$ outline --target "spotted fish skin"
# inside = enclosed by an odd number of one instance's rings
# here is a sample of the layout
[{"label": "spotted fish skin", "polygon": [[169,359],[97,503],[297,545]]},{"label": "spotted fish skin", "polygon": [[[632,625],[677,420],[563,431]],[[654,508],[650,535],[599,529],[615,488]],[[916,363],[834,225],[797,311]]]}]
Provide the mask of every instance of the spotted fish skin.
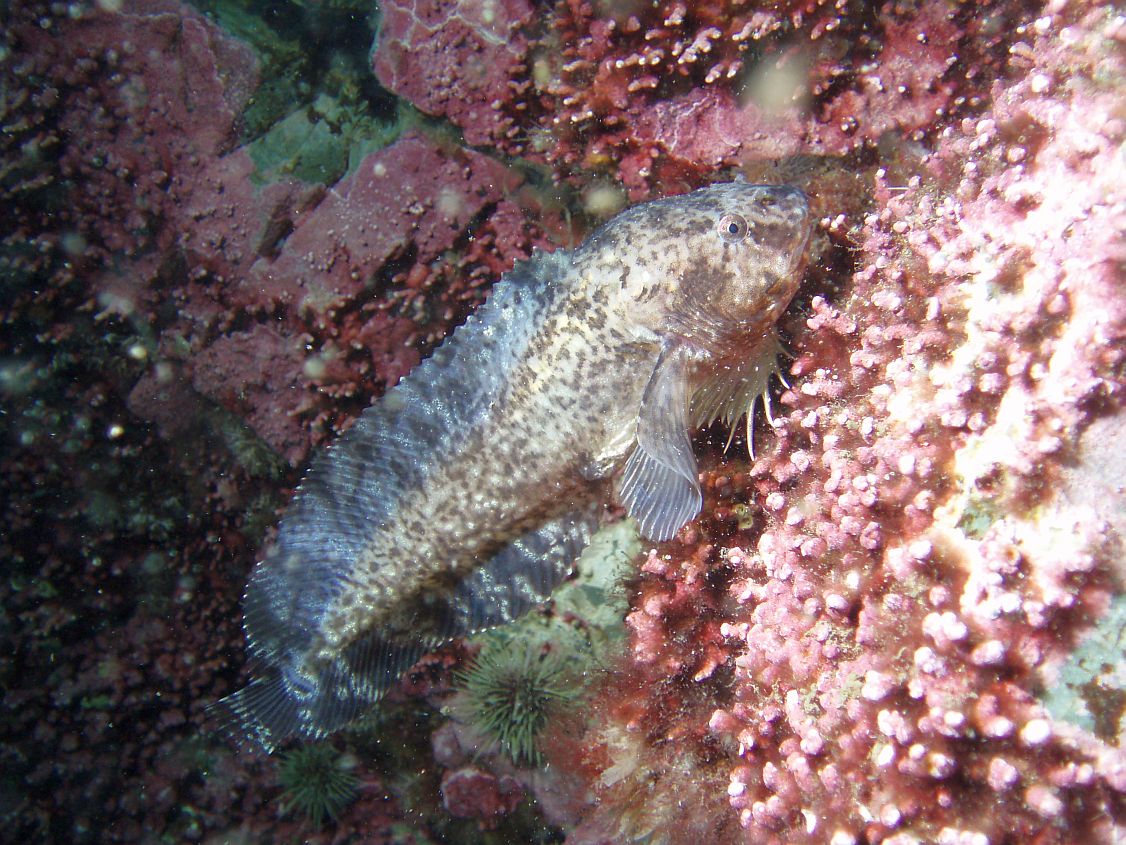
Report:
[{"label": "spotted fish skin", "polygon": [[277,540],[250,577],[244,604],[248,649],[259,670],[250,685],[216,705],[227,724],[271,750],[288,736],[319,737],[338,729],[370,708],[417,658],[445,641],[510,621],[548,597],[585,546],[607,499],[617,497],[650,540],[666,540],[699,512],[702,502],[690,431],[719,417],[730,423],[751,412],[775,371],[779,347],[773,326],[799,285],[812,223],[805,196],[795,188],[734,182],[635,206],[614,217],[576,249],[538,255],[501,278],[487,303],[401,383],[365,412],[355,426],[315,461],[280,525]]}]

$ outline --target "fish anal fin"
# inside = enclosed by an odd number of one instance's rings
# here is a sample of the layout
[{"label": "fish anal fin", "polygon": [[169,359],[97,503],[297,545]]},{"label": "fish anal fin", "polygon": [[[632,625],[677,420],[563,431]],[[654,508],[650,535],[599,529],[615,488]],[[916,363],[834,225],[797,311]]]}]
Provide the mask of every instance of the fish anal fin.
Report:
[{"label": "fish anal fin", "polygon": [[589,509],[557,518],[527,532],[495,553],[487,563],[476,568],[457,583],[447,599],[447,611],[438,631],[439,638],[445,640],[474,633],[512,621],[547,599],[556,587],[567,577],[597,526],[596,509]]}]

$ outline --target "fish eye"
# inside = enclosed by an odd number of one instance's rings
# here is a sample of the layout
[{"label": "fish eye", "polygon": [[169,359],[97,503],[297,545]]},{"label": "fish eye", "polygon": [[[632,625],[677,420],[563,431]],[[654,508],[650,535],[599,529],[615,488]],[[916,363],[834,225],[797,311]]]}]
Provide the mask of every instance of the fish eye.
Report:
[{"label": "fish eye", "polygon": [[725,214],[719,220],[717,226],[717,230],[721,237],[729,243],[736,243],[744,239],[748,230],[748,225],[746,219],[740,215],[736,214]]}]

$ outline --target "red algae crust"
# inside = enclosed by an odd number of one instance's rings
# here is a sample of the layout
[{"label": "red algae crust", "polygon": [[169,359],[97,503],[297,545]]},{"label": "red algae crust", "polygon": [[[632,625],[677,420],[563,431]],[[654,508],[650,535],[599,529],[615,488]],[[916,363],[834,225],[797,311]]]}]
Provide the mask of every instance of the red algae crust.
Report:
[{"label": "red algae crust", "polygon": [[513,97],[513,82],[525,69],[529,42],[521,30],[533,19],[533,7],[525,0],[501,0],[486,2],[467,0],[396,0],[380,5],[381,25],[372,59],[372,70],[386,88],[404,97],[425,113],[444,116],[460,127],[469,145],[503,143],[515,123],[500,108]]}]

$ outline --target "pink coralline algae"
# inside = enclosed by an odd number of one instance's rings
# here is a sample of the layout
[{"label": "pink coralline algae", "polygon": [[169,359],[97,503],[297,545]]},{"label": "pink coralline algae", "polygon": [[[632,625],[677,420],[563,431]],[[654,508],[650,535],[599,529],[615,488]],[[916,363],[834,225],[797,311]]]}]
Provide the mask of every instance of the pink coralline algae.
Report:
[{"label": "pink coralline algae", "polygon": [[502,0],[486,3],[463,0],[395,0],[381,5],[382,21],[373,60],[373,71],[384,85],[426,113],[446,117],[463,131],[466,142],[473,145],[503,143],[513,128],[513,120],[504,114],[501,107],[513,99],[515,88],[512,80],[520,77],[525,67],[529,41],[520,31],[532,19],[533,9],[525,0]]},{"label": "pink coralline algae", "polygon": [[[328,188],[285,178],[263,183],[239,137],[242,111],[256,83],[257,61],[250,50],[191,8],[175,2],[126,3],[97,6],[20,2],[5,10],[0,66],[3,75],[0,268],[4,286],[0,372],[5,405],[3,553],[10,566],[2,585],[5,614],[4,705],[4,832],[23,841],[139,841],[147,830],[178,841],[245,836],[289,842],[302,836],[300,820],[278,821],[272,762],[220,747],[205,709],[233,687],[232,666],[218,656],[242,651],[239,595],[286,480],[284,463],[302,461],[315,441],[347,422],[483,299],[489,282],[544,238],[507,193],[520,181],[494,159],[412,134],[360,160],[349,177]],[[390,825],[386,813],[368,806],[364,816],[339,820],[359,835]]]},{"label": "pink coralline algae", "polygon": [[[33,152],[38,174],[8,188],[9,198],[66,190],[68,203],[53,214],[34,214],[36,203],[14,205],[5,260],[11,272],[55,272],[62,281],[84,267],[91,304],[103,317],[164,324],[155,356],[164,362],[151,377],[186,377],[195,391],[237,413],[273,449],[295,465],[307,455],[311,442],[330,434],[351,396],[361,409],[373,393],[395,382],[418,362],[421,353],[484,296],[465,278],[435,290],[441,255],[466,235],[467,227],[519,182],[503,165],[474,151],[442,147],[415,133],[361,160],[350,174],[327,190],[286,178],[262,182],[245,147],[237,147],[240,113],[257,81],[254,55],[199,14],[170,3],[125,5],[118,13],[95,12],[52,23],[68,34],[64,39],[39,26],[16,28],[24,42],[18,59],[21,78],[39,80],[42,90],[12,103],[19,114],[9,173],[19,175]],[[532,243],[523,237],[501,247],[511,257],[524,257]],[[484,242],[496,243],[486,222],[479,233]],[[28,240],[39,244],[33,251],[14,246]]]},{"label": "pink coralline algae", "polygon": [[388,260],[412,247],[420,264],[429,264],[459,236],[482,208],[499,200],[503,191],[515,181],[491,158],[461,150],[442,150],[421,135],[409,134],[391,146],[367,157],[305,216],[297,221],[277,258],[258,262],[240,282],[234,297],[267,312],[280,302],[291,306],[318,331],[337,322],[338,312],[361,294]]},{"label": "pink coralline algae", "polygon": [[1126,303],[1121,278],[1126,198],[1115,164],[1126,132],[1113,79],[1121,79],[1123,23],[1099,13],[1068,20],[1059,5],[1016,31],[1011,77],[992,85],[989,113],[944,128],[931,151],[903,148],[874,172],[874,203],[849,232],[857,268],[838,294],[813,297],[793,323],[795,357],[771,438],[752,466],[727,458],[705,472],[705,517],[646,558],[632,605],[628,656],[589,706],[596,715],[581,739],[556,738],[559,764],[586,771],[596,799],[569,842],[629,841],[648,835],[667,842],[828,843],[1111,843],[1122,837],[1126,766],[1120,730],[1121,696],[1090,687],[1088,708],[1110,707],[1094,734],[1052,715],[1036,696],[1121,589],[1123,540],[1113,528],[1115,506],[1072,497],[1078,475],[1122,502],[1121,482],[1103,481],[1098,441],[1083,436],[1090,427],[1120,431],[1126,420],[1121,369],[1126,358]]},{"label": "pink coralline algae", "polygon": [[[183,232],[175,251],[148,258],[123,273],[104,274],[109,307],[151,313],[170,297],[177,303],[177,324],[165,336],[160,355],[175,362],[196,391],[237,413],[273,449],[295,465],[308,454],[310,428],[328,434],[339,413],[339,400],[361,395],[360,408],[373,390],[393,384],[419,361],[421,345],[435,330],[422,331],[415,310],[450,323],[474,304],[472,290],[454,285],[441,290],[429,305],[431,265],[464,234],[470,222],[519,181],[494,160],[470,151],[446,150],[418,134],[408,134],[389,147],[366,156],[343,180],[319,195],[290,181],[255,187],[248,154],[238,149],[200,173],[195,190],[182,210]],[[153,284],[153,263],[182,262],[186,272],[162,286]],[[405,266],[397,273],[384,272],[395,261]],[[386,296],[386,287],[399,287],[398,296]]]},{"label": "pink coralline algae", "polygon": [[613,6],[568,0],[557,4],[531,61],[531,88],[515,82],[513,94],[495,105],[512,116],[525,133],[510,132],[508,148],[525,155],[545,155],[561,175],[608,170],[638,198],[648,196],[655,185],[692,184],[710,168],[802,151],[841,154],[873,144],[887,131],[913,132],[924,129],[966,101],[975,79],[990,72],[1013,10],[1001,2],[966,8],[943,2],[881,5],[877,15],[862,5],[817,2],[772,4],[768,9],[740,3],[668,3]]},{"label": "pink coralline algae", "polygon": [[[179,233],[163,224],[191,194],[200,170],[232,147],[237,139],[237,117],[256,83],[256,61],[249,50],[198,15],[174,4],[124,3],[118,15],[94,14],[75,21],[55,21],[48,12],[38,17],[43,26],[27,25],[37,9],[19,7],[12,16],[10,33],[19,37],[19,52],[5,60],[20,82],[5,99],[4,194],[8,208],[5,244],[33,238],[38,240],[37,261],[27,258],[8,269],[18,273],[44,270],[44,256],[60,255],[77,267],[123,255],[135,257],[150,249],[167,248]],[[44,203],[27,200],[64,192],[68,201],[52,214],[44,214]],[[131,37],[122,39],[123,26]]]}]

